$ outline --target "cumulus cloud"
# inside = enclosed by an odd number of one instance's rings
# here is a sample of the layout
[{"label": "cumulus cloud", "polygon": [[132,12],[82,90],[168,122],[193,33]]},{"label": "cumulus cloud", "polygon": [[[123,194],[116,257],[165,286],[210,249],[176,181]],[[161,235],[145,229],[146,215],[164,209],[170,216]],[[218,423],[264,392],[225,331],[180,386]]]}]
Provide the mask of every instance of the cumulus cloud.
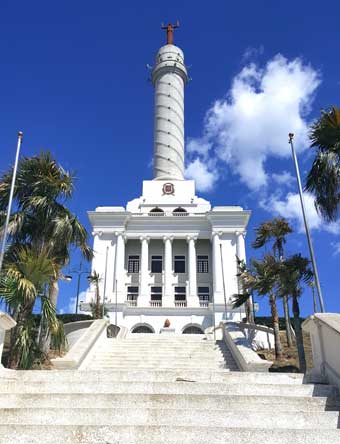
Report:
[{"label": "cumulus cloud", "polygon": [[[307,144],[308,122],[306,118],[310,109],[314,94],[320,82],[319,73],[310,65],[305,63],[299,58],[289,60],[278,54],[266,64],[264,68],[252,63],[248,64],[234,78],[230,89],[224,98],[215,101],[206,114],[202,136],[189,141],[188,146],[189,156],[196,156],[195,161],[196,168],[208,159],[216,161],[217,167],[227,163],[231,172],[238,174],[242,182],[246,184],[251,190],[258,190],[268,184],[270,174],[265,169],[266,160],[270,157],[282,158],[290,156],[290,147],[288,143],[288,132],[294,132],[296,148],[302,150]],[[200,179],[204,181],[204,174],[209,177],[212,172],[209,166],[200,170]],[[200,164],[197,159],[201,160]]]},{"label": "cumulus cloud", "polygon": [[[58,310],[59,314],[63,314],[65,313],[67,314],[76,312],[76,296],[72,296],[63,307]],[[86,291],[81,291],[79,294],[79,303],[86,300]],[[78,313],[82,313],[81,312],[78,308]]]},{"label": "cumulus cloud", "polygon": [[[301,207],[299,194],[292,193],[288,193],[286,197],[281,199],[277,197],[272,197],[269,199],[262,201],[260,204],[263,208],[272,213],[283,217],[291,221],[292,223],[297,224],[297,228],[299,232],[304,232],[305,228],[304,227],[303,217]],[[333,234],[340,234],[340,224],[336,222],[332,223],[325,223],[316,211],[314,203],[314,198],[310,193],[304,192],[304,201],[308,223],[311,230],[324,230]]]},{"label": "cumulus cloud", "polygon": [[217,170],[212,167],[209,169],[208,165],[204,163],[198,158],[196,158],[187,166],[186,171],[186,178],[195,180],[197,190],[203,192],[208,192],[212,190],[215,184],[218,179],[218,174]]},{"label": "cumulus cloud", "polygon": [[296,184],[296,178],[293,177],[291,173],[287,171],[283,171],[282,173],[273,173],[271,176],[272,180],[279,185],[283,185],[287,187],[291,187],[295,182]]}]

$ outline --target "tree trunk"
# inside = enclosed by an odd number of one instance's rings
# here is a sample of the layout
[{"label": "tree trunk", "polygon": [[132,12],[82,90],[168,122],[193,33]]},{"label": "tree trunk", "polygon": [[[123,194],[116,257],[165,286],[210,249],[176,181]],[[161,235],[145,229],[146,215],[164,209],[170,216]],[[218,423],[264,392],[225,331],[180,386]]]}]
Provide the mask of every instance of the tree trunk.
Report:
[{"label": "tree trunk", "polygon": [[299,363],[300,371],[304,373],[306,372],[306,363],[304,347],[303,340],[303,336],[301,327],[300,314],[298,299],[296,295],[294,296],[293,294],[293,308],[294,322],[296,339],[297,351],[298,351]]},{"label": "tree trunk", "polygon": [[34,305],[34,301],[30,303],[20,307],[17,313],[16,326],[12,330],[10,340],[10,348],[8,362],[8,368],[13,369],[18,369],[19,363],[21,356],[21,351],[17,348],[16,344],[17,340],[21,334],[27,320],[33,310]]},{"label": "tree trunk", "polygon": [[287,343],[288,347],[291,347],[293,343],[292,338],[291,330],[291,326],[289,310],[288,296],[286,295],[284,296],[283,297],[283,301],[284,315],[285,319],[286,335]]},{"label": "tree trunk", "polygon": [[100,298],[99,289],[99,285],[100,284],[96,283],[96,319],[100,319],[102,317],[101,315]]},{"label": "tree trunk", "polygon": [[250,296],[245,303],[246,315],[247,323],[254,324],[253,307],[253,306]]},{"label": "tree trunk", "polygon": [[[47,355],[50,349],[51,339],[51,335],[49,327],[46,321],[42,315],[40,325],[40,332],[39,349],[43,354]],[[49,293],[48,297],[56,310],[59,287],[58,280],[54,280],[49,287]]]},{"label": "tree trunk", "polygon": [[277,360],[282,360],[283,358],[282,346],[280,338],[279,321],[278,313],[276,304],[276,300],[274,294],[270,292],[270,302],[272,318],[274,332],[275,348],[275,355]]}]

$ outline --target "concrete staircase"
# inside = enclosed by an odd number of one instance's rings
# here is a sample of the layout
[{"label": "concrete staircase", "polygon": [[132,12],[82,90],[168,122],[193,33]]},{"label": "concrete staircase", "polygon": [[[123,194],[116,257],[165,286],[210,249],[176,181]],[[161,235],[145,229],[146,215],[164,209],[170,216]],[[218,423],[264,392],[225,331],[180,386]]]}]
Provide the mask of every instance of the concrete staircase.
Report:
[{"label": "concrete staircase", "polygon": [[134,369],[140,368],[149,369],[169,369],[173,368],[180,369],[204,368],[213,370],[220,369],[237,370],[237,366],[230,352],[223,341],[207,341],[204,335],[170,335],[132,334],[122,341],[107,338],[104,334],[98,341],[96,345],[83,363],[81,369],[99,370],[102,369],[117,369],[121,368]]},{"label": "concrete staircase", "polygon": [[170,337],[135,335],[123,340],[100,338],[80,370],[30,371],[18,371],[0,370],[0,443],[51,444],[185,444],[189,443],[202,444],[228,443],[233,444],[277,443],[284,444],[340,444],[339,398],[337,390],[330,385],[304,384],[302,374],[248,373],[234,371],[235,364],[230,355],[220,344],[193,335]]}]

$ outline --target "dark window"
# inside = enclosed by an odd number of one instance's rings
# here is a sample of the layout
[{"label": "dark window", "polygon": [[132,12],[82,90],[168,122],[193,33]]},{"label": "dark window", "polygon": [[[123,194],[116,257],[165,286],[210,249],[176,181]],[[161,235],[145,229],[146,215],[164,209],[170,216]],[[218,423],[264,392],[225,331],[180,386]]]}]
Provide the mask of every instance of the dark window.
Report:
[{"label": "dark window", "polygon": [[160,208],[156,207],[151,210],[150,209],[150,213],[164,213],[164,211]]},{"label": "dark window", "polygon": [[200,273],[208,273],[209,271],[208,260],[208,256],[206,255],[200,255],[198,256],[197,257],[197,272]]},{"label": "dark window", "polygon": [[174,261],[174,272],[177,273],[185,273],[185,256],[175,256]]},{"label": "dark window", "polygon": [[185,334],[202,334],[205,332],[202,329],[196,326],[189,326],[185,328],[182,333]]},{"label": "dark window", "polygon": [[132,333],[154,333],[150,327],[143,325],[135,327],[132,331]]},{"label": "dark window", "polygon": [[198,296],[201,301],[209,301],[209,293],[210,295],[209,287],[198,287]]},{"label": "dark window", "polygon": [[186,287],[175,287],[175,301],[185,301],[186,299]]},{"label": "dark window", "polygon": [[162,273],[162,256],[152,256],[151,265],[151,272],[154,273]]},{"label": "dark window", "polygon": [[139,273],[139,256],[137,255],[130,255],[128,258],[128,273]]},{"label": "dark window", "polygon": [[162,287],[151,287],[151,301],[161,301],[162,297]]},{"label": "dark window", "polygon": [[179,207],[173,210],[174,215],[175,214],[180,214],[178,213],[184,214],[186,214],[184,215],[188,214],[186,210],[184,208],[180,207]]},{"label": "dark window", "polygon": [[138,297],[139,290],[138,286],[128,286],[127,289],[127,300],[130,301],[136,301]]}]

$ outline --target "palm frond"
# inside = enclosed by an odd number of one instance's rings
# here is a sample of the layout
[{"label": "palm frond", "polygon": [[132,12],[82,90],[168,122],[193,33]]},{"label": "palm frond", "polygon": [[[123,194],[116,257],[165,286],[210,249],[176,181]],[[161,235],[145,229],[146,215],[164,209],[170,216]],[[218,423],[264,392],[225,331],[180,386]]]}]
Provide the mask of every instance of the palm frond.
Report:
[{"label": "palm frond", "polygon": [[232,296],[232,300],[231,302],[233,309],[238,308],[245,304],[249,299],[251,296],[251,294],[246,292],[245,293],[241,293],[233,294]]}]

